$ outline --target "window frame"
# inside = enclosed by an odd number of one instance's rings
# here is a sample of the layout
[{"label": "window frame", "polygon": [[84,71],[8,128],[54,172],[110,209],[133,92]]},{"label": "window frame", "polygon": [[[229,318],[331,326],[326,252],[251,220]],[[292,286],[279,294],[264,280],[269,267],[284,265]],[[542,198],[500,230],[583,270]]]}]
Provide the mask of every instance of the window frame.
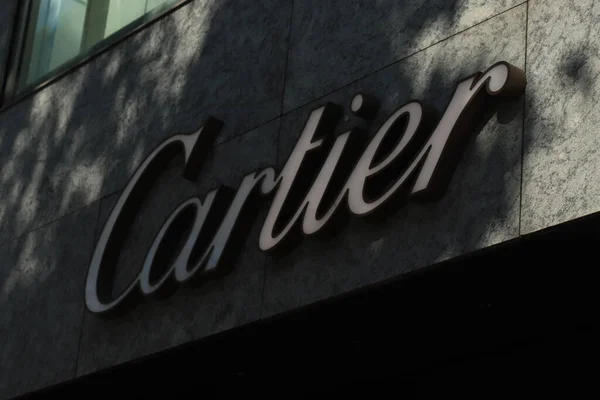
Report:
[{"label": "window frame", "polygon": [[17,91],[19,80],[24,69],[25,48],[27,44],[27,33],[31,29],[30,16],[33,10],[33,0],[18,0],[13,21],[12,31],[9,35],[9,48],[6,59],[4,71],[0,70],[0,85],[0,112],[29,97],[73,72],[80,67],[88,63],[100,55],[108,51],[130,37],[171,14],[178,9],[195,0],[177,0],[162,11],[146,14],[121,28],[114,34],[90,47],[77,56],[41,77],[32,84],[25,86],[21,91]]}]

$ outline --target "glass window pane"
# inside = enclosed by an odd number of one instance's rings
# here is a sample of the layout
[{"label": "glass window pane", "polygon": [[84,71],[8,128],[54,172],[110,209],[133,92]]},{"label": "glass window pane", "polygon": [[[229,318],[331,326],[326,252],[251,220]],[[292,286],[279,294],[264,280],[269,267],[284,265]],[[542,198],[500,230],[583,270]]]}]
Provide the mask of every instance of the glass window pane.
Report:
[{"label": "glass window pane", "polygon": [[143,16],[145,13],[146,0],[111,0],[109,8],[104,37],[106,38],[128,24]]},{"label": "glass window pane", "polygon": [[110,0],[110,2],[104,37],[108,37],[120,29],[137,20],[152,11],[157,11],[161,8],[167,6],[176,2],[178,0]]},{"label": "glass window pane", "polygon": [[56,31],[52,49],[52,54],[49,66],[49,71],[53,69],[79,54],[80,50],[84,25],[86,14],[87,0],[62,0],[58,19],[56,27]]},{"label": "glass window pane", "polygon": [[38,0],[33,2],[33,7],[37,12],[37,18],[35,23],[30,46],[31,50],[28,58],[27,72],[24,81],[25,85],[31,83],[71,58],[79,54],[86,12],[87,0]]},{"label": "glass window pane", "polygon": [[129,29],[153,16],[162,12],[179,0],[33,0],[19,81],[19,90],[38,82],[51,72],[71,61],[94,51],[93,46],[115,40],[119,37],[118,33]]}]

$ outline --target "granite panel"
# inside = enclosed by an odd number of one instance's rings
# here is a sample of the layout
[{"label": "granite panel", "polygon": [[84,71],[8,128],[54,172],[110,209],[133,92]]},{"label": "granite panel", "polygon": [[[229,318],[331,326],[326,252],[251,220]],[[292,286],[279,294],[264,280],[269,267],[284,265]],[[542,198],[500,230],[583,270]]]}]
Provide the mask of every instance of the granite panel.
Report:
[{"label": "granite panel", "polygon": [[[275,266],[267,269],[263,315],[268,316],[280,313],[371,284],[396,277],[406,272],[518,237],[519,215],[523,100],[519,99],[501,105],[497,113],[468,146],[447,192],[441,201],[425,204],[410,203],[394,215],[377,224],[354,218],[339,235],[327,242],[305,237],[303,244],[287,255],[269,257]],[[443,111],[453,93],[456,82],[503,59],[523,69],[525,62],[526,8],[523,4],[467,31],[288,114],[282,120],[279,160],[286,160],[311,110],[327,101],[347,106],[345,116],[336,130],[340,133],[354,126],[370,127],[372,133],[400,106],[410,99],[420,99]],[[381,110],[372,125],[349,116],[348,103],[357,92],[365,92],[380,97]]]},{"label": "granite panel", "polygon": [[600,211],[600,187],[597,183],[600,176],[600,138],[597,133],[597,127],[600,122],[600,106],[596,100],[600,91],[600,82],[597,78],[600,73],[600,4],[591,0],[569,1],[530,1],[529,8],[527,65],[529,81],[526,108],[523,172],[523,201],[521,234],[526,234]]},{"label": "granite panel", "polygon": [[[182,287],[167,299],[149,299],[139,304],[124,316],[114,319],[106,319],[86,312],[77,374],[82,375],[134,359],[255,320],[259,318],[266,256],[259,249],[257,243],[259,224],[255,224],[239,251],[238,260],[231,272],[222,278],[206,281],[198,287]],[[114,281],[114,294],[119,294],[138,273],[147,251],[160,227],[175,208],[191,196],[203,197],[210,190],[221,184],[236,189],[243,177],[249,173],[275,164],[279,120],[275,120],[218,146],[210,154],[197,182],[192,183],[181,178],[182,157],[174,159],[165,169],[141,204],[130,235],[126,239],[117,266]],[[103,199],[101,208],[98,228],[101,229],[119,194]],[[264,218],[264,209],[258,215],[258,219]]]},{"label": "granite panel", "polygon": [[147,153],[167,137],[179,132],[191,132],[200,127],[209,114],[226,122],[216,142],[220,143],[280,116],[291,1],[270,0],[264,1],[203,0],[191,2],[117,45],[43,90],[0,113],[0,242],[10,239],[123,188],[129,177]]},{"label": "granite panel", "polygon": [[98,211],[98,202],[91,206],[64,217],[58,221],[27,234],[0,247],[0,398],[4,399],[70,379],[74,377],[84,307],[83,298],[85,275],[93,247],[93,237]]},{"label": "granite panel", "polygon": [[326,94],[368,74],[421,50],[524,2],[520,0],[412,0],[404,1],[382,0],[336,0],[330,1],[304,0],[294,2],[294,8],[286,82],[284,110],[288,111]]}]

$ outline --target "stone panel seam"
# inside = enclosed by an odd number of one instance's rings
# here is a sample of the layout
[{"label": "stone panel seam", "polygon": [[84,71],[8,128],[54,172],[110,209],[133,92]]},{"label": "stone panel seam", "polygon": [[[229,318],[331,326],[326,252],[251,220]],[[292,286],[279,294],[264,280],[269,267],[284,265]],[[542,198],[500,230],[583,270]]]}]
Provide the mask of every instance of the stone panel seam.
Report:
[{"label": "stone panel seam", "polygon": [[123,189],[120,189],[95,200],[94,200],[87,204],[80,206],[73,210],[59,216],[51,220],[24,232],[16,236],[8,238],[0,242],[0,248],[8,244],[21,239],[28,235],[55,223],[65,218],[81,211],[86,208],[91,207],[96,203],[101,201],[121,191]]},{"label": "stone panel seam", "polygon": [[[281,100],[280,118],[282,118],[284,114],[284,109],[285,95],[289,54],[291,43],[291,35],[293,24],[293,17],[295,4],[295,0],[291,0],[291,6],[289,22],[289,26],[287,40],[287,46],[285,64],[283,72],[283,84]],[[263,319],[263,309],[267,275],[268,258],[265,258],[263,265],[262,287],[259,311],[259,320]],[[280,163],[279,156],[280,144],[282,125],[280,121],[277,133],[277,137],[275,161],[275,164],[278,168]]]},{"label": "stone panel seam", "polygon": [[[239,138],[248,133],[294,112],[303,107],[313,102],[326,97],[365,78],[375,74],[387,68],[405,60],[417,54],[465,32],[477,26],[485,23],[503,14],[511,11],[521,6],[529,3],[525,1],[516,5],[489,18],[437,42],[410,55],[395,61],[387,65],[365,75],[329,92],[323,95],[311,100],[288,111],[284,112],[280,109],[280,115],[253,126],[239,134],[232,136],[226,140],[215,145],[215,148],[230,142],[235,139]],[[51,224],[65,217],[92,205],[94,202],[99,201],[123,190],[122,187],[86,205],[80,207],[59,217],[55,218],[44,224],[27,231],[17,236],[0,241],[0,246],[9,243],[26,235]],[[281,126],[278,131],[277,144],[277,149],[279,149],[279,138],[281,131]],[[283,93],[285,93],[285,79],[286,71],[284,71],[284,86]],[[288,37],[288,53],[290,43]],[[292,15],[293,13],[293,0],[292,2]],[[287,53],[286,55],[286,64],[287,62]],[[277,163],[279,154],[277,154]],[[291,24],[290,26],[290,34],[291,32]]]},{"label": "stone panel seam", "polygon": [[[524,6],[528,7],[528,0],[526,0],[505,10],[493,15],[486,19],[463,30],[447,37],[408,56],[404,57],[374,71],[366,74],[363,76],[339,87],[327,93],[281,114],[281,118],[285,117],[314,102],[325,98],[354,84],[368,77],[376,74],[386,69],[420,53],[432,47],[442,43],[449,39],[467,32],[471,29],[475,28],[505,14]],[[267,288],[267,277],[265,273],[265,283],[263,287],[263,298],[261,302],[261,315],[260,320],[264,320],[264,299]],[[464,254],[458,257],[453,257],[445,261],[455,260],[468,255]],[[515,238],[504,241],[503,244],[517,240],[518,234]],[[385,280],[376,282],[370,285],[376,285],[381,283]],[[487,247],[499,246],[498,244]],[[274,315],[266,316],[267,319]],[[518,228],[520,230],[520,218]],[[527,25],[527,18],[524,24]],[[276,315],[281,315],[281,313],[276,313]],[[437,262],[431,265],[439,264]],[[295,311],[300,308],[294,308]],[[526,49],[527,43],[524,44]],[[387,278],[389,279],[396,279],[397,278]],[[280,125],[280,133],[282,128]],[[525,11],[527,14],[528,8]],[[344,295],[345,293],[339,294]],[[481,251],[482,249],[477,250]]]},{"label": "stone panel seam", "polygon": [[[5,238],[4,240],[0,240],[0,247],[12,242],[20,239],[27,235],[52,224],[62,219],[63,218],[78,212],[94,204],[123,191],[125,187],[125,185],[105,195],[75,209],[50,220],[39,226],[36,226],[16,236]],[[253,131],[277,120],[282,117],[279,116],[272,118],[249,129],[243,131],[243,133],[236,135],[222,142],[214,144],[213,149],[215,149],[230,142],[234,139],[237,139]],[[129,179],[133,174],[131,172]]]},{"label": "stone panel seam", "polygon": [[[281,118],[284,114],[284,110],[285,94],[287,83],[287,74],[289,58],[289,54],[291,45],[291,34],[293,23],[293,13],[295,5],[294,0],[291,0],[291,6],[287,39],[286,42],[286,50],[285,61],[283,71],[283,84],[281,96],[281,105],[280,109],[279,118]],[[279,165],[279,148],[280,140],[281,126],[280,126],[277,133],[276,156],[276,164]]]},{"label": "stone panel seam", "polygon": [[[518,236],[522,236],[523,200],[524,173],[525,151],[526,118],[527,106],[527,91],[526,89],[523,99],[522,127],[521,146],[521,169],[519,209]],[[529,10],[529,0],[526,4],[525,31],[525,46],[524,69],[526,76],[527,74],[528,45],[528,32]]]},{"label": "stone panel seam", "polygon": [[[17,240],[27,235],[56,222],[63,218],[80,211],[85,208],[91,206],[96,203],[123,191],[125,187],[125,185],[97,199],[93,200],[89,203],[81,206],[73,210],[59,216],[39,226],[36,226],[16,236],[10,237],[0,241],[0,247],[15,240]],[[274,121],[275,121],[282,117],[279,115],[250,128],[237,135],[233,136],[222,142],[217,143],[213,145],[213,149],[215,149],[232,141],[232,140],[240,138],[245,135]],[[131,172],[129,179],[133,174]]]},{"label": "stone panel seam", "polygon": [[[244,131],[238,134],[233,135],[222,142],[219,143],[219,145],[227,143],[248,133],[249,132],[285,116],[291,114],[315,101],[322,99],[336,92],[352,85],[387,68],[406,60],[432,47],[442,43],[456,36],[460,35],[501,15],[510,12],[515,9],[524,5],[528,4],[528,0],[527,0],[498,13],[482,21],[453,34],[411,54],[401,58],[351,81],[324,94],[303,103],[287,111],[283,112],[283,107],[280,114],[280,115],[255,125]],[[284,71],[284,85],[285,83],[285,75],[287,71]],[[283,92],[285,95],[285,84],[284,86]],[[288,42],[288,54],[289,52],[289,40]],[[287,54],[286,56],[286,66],[287,64]]]},{"label": "stone panel seam", "polygon": [[[77,346],[77,350],[74,367],[73,374],[73,378],[77,378],[78,374],[79,362],[80,358],[81,346],[84,330],[84,326],[86,313],[85,296],[85,285],[84,287],[83,300],[82,308],[82,312],[78,342]],[[98,231],[100,223],[100,218],[102,210],[102,200],[112,195],[104,197],[98,201],[96,219],[94,224],[93,235],[93,244],[90,248],[90,253],[88,259],[88,267],[93,256],[94,250],[95,252],[96,241],[98,237]],[[86,280],[87,278],[87,272],[86,274]]]},{"label": "stone panel seam", "polygon": [[[83,210],[86,208],[92,207],[97,204],[98,209],[96,219],[94,225],[94,233],[96,230],[98,225],[101,208],[99,203],[106,198],[114,194],[113,193],[75,210],[51,221],[14,238],[9,239],[0,244],[0,248],[8,245],[13,242],[20,240],[26,236],[37,231],[56,223],[63,219]],[[74,362],[74,369],[72,377],[77,378],[77,372],[80,348],[83,331],[83,325],[86,312],[85,311],[85,303],[82,306],[82,312],[79,336],[76,356]],[[90,248],[90,253],[88,259],[88,264],[92,257],[95,246],[95,237],[92,239],[94,240],[93,244]],[[60,381],[38,389],[43,390],[49,387],[66,382],[64,381]]]},{"label": "stone panel seam", "polygon": [[336,92],[352,85],[368,77],[376,74],[385,69],[408,59],[416,55],[448,40],[464,33],[501,15],[512,11],[513,10],[526,4],[528,0],[527,0],[491,16],[486,19],[442,39],[417,51],[390,63],[351,81],[330,91],[325,94],[318,96],[287,111],[281,115],[282,117],[298,110],[313,102],[324,98]]}]

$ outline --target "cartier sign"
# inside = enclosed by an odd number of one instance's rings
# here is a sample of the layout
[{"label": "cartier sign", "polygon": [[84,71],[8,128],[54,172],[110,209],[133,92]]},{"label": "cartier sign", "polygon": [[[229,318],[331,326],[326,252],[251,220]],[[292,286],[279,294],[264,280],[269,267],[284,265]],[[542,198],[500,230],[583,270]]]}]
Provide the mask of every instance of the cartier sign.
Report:
[{"label": "cartier sign", "polygon": [[[438,199],[443,193],[468,139],[489,117],[496,100],[502,97],[516,97],[524,92],[526,81],[523,71],[507,62],[499,62],[483,73],[479,72],[460,81],[443,115],[439,119],[435,110],[418,101],[411,101],[399,107],[366,143],[367,134],[356,128],[335,136],[333,132],[342,112],[341,107],[329,103],[312,110],[291,154],[279,173],[272,168],[252,172],[245,176],[237,190],[223,187],[211,191],[203,197],[191,197],[172,212],[156,235],[138,275],[119,296],[110,297],[114,268],[121,246],[136,215],[138,205],[167,160],[180,152],[186,157],[182,175],[189,180],[197,180],[206,154],[223,124],[212,117],[195,133],[170,137],[152,151],[135,172],[112,210],[98,241],[88,271],[85,296],[88,309],[93,313],[106,314],[125,309],[141,297],[171,293],[179,285],[202,280],[231,266],[233,257],[262,198],[271,195],[271,204],[258,239],[259,247],[265,252],[288,247],[301,235],[323,235],[338,231],[348,216],[371,217],[392,211],[407,200],[426,201]],[[379,102],[371,96],[359,93],[351,100],[350,111],[361,118],[372,119],[378,111]],[[178,246],[172,246],[172,236],[183,237]],[[188,224],[182,232],[182,221]]]}]

